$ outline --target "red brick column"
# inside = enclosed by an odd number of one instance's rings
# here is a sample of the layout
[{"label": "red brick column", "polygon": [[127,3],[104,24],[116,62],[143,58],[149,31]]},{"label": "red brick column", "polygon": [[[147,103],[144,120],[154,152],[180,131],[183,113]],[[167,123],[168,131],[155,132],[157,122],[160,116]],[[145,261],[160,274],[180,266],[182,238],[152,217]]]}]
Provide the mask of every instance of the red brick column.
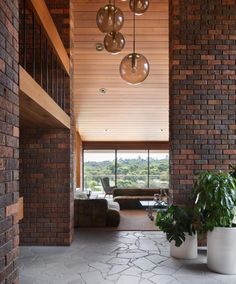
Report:
[{"label": "red brick column", "polygon": [[18,83],[18,0],[0,0],[0,86],[0,283],[18,283],[18,251],[19,233],[16,215],[17,209],[16,203],[19,196],[18,175],[18,158],[19,152],[18,148],[19,128],[19,106]]},{"label": "red brick column", "polygon": [[236,164],[236,128],[235,124],[236,118],[236,34],[235,30],[236,12],[236,0],[170,0],[170,161],[171,189],[175,203],[187,203],[191,196],[191,191],[196,173],[207,170],[228,170],[230,162]]}]

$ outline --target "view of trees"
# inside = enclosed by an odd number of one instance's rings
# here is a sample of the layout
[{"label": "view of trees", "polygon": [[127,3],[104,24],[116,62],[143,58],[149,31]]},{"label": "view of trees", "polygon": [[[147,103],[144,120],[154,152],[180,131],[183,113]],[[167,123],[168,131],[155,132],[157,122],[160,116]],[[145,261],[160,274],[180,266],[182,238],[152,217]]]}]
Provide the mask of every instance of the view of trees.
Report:
[{"label": "view of trees", "polygon": [[[147,159],[141,158],[140,156],[135,159],[125,159],[119,158],[117,161],[117,186],[120,188],[136,187],[143,188],[148,187],[148,164]],[[110,180],[111,185],[115,185],[115,160],[110,160],[108,161],[88,161],[84,163],[84,175],[85,189],[89,189],[93,191],[101,191],[102,189],[100,178],[107,176],[111,179]],[[168,155],[163,159],[157,159],[150,157],[149,161],[150,165],[149,170],[149,188],[168,188],[169,182],[169,160]]]}]

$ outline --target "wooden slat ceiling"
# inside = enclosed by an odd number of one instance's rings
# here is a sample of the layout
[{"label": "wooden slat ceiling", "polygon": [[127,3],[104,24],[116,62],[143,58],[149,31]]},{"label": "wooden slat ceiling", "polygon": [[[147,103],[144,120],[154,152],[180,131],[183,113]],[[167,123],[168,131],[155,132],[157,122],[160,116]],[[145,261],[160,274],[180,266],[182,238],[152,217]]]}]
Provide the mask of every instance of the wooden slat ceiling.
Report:
[{"label": "wooden slat ceiling", "polygon": [[[150,0],[149,10],[144,15],[136,17],[136,26],[137,52],[143,53],[148,59],[150,64],[150,74],[146,81],[139,85],[135,86],[129,85],[120,78],[119,71],[119,65],[123,57],[132,51],[132,14],[129,9],[127,1],[116,0],[116,5],[124,11],[125,22],[121,31],[124,35],[126,40],[126,45],[124,50],[118,55],[111,55],[105,51],[99,52],[95,49],[96,43],[103,42],[104,35],[98,29],[96,25],[96,14],[99,8],[106,4],[109,1],[99,0],[73,0],[73,5],[74,31],[73,29],[74,45],[73,55],[74,61],[74,104],[78,127],[82,140],[91,141],[167,141],[169,137],[168,121],[169,95],[168,83],[169,79],[168,40],[168,0]],[[100,88],[106,88],[107,92],[104,96],[98,93]],[[109,129],[106,133],[105,129]]]}]

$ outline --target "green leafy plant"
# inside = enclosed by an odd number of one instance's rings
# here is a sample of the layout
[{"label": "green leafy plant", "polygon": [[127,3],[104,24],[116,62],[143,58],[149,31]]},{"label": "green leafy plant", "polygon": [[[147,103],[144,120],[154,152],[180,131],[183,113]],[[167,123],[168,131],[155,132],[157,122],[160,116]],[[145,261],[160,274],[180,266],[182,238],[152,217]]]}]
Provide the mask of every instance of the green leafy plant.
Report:
[{"label": "green leafy plant", "polygon": [[220,172],[212,173],[214,172],[202,172],[198,177],[194,185],[195,210],[197,211],[200,217],[200,231],[204,233],[204,232],[211,231],[216,227],[232,227],[235,213],[234,208],[236,204],[236,183],[234,178],[230,173]]},{"label": "green leafy plant", "polygon": [[190,236],[191,235],[195,234],[195,229],[193,224],[194,222],[194,210],[191,208],[186,208],[180,207],[173,205],[171,205],[166,211],[162,211],[158,212],[156,219],[156,224],[159,228],[160,229],[166,233],[167,238],[168,242],[175,241],[175,244],[178,248],[185,240],[185,235],[187,232]]}]

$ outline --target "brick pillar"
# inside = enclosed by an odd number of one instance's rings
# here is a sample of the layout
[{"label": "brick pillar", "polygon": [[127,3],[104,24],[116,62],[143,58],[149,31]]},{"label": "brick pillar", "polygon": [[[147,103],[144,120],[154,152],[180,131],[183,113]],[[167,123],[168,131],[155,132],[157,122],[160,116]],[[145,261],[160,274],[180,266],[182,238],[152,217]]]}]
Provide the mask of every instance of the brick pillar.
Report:
[{"label": "brick pillar", "polygon": [[236,164],[236,128],[235,124],[236,116],[236,40],[235,30],[236,12],[236,0],[170,0],[170,129],[170,166],[171,188],[174,203],[186,204],[191,198],[191,191],[196,173],[207,170],[228,170],[230,163]]},{"label": "brick pillar", "polygon": [[70,166],[71,162],[70,155],[70,130],[64,129],[25,129],[21,128],[20,137],[20,193],[24,198],[24,218],[20,224],[20,243],[26,245],[68,245],[72,242],[73,229],[71,222],[72,217],[70,209],[71,205],[71,196],[73,192],[71,184],[71,175]]},{"label": "brick pillar", "polygon": [[16,203],[19,197],[18,174],[18,158],[19,152],[18,148],[19,128],[19,106],[18,83],[18,0],[0,0],[0,89],[0,283],[18,283],[18,252],[19,232],[16,215],[17,209]]},{"label": "brick pillar", "polygon": [[[72,242],[73,234],[73,212],[74,198],[73,191],[74,185],[73,162],[74,158],[73,151],[74,131],[75,131],[73,115],[72,87],[68,79],[65,85],[66,107],[66,112],[71,118],[71,129],[42,129],[36,127],[28,128],[20,127],[20,195],[24,197],[24,218],[20,223],[20,243],[23,245],[68,245]],[[69,0],[45,0],[46,3],[65,47],[69,55],[70,45],[70,41]]]}]

